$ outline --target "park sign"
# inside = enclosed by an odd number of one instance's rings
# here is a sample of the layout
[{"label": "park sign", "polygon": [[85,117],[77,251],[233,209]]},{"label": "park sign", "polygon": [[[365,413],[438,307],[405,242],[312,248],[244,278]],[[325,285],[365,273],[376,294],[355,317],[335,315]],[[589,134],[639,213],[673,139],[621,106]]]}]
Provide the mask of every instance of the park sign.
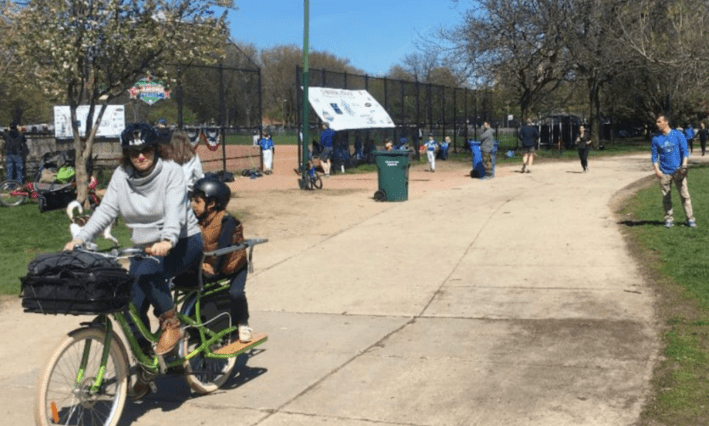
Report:
[{"label": "park sign", "polygon": [[332,130],[338,131],[343,130],[381,128],[392,128],[396,126],[384,108],[365,90],[351,90],[317,87],[309,87],[308,94],[308,99],[314,110],[323,122],[327,122]]},{"label": "park sign", "polygon": [[152,81],[150,77],[148,77],[138,81],[134,86],[129,89],[130,99],[139,99],[151,105],[162,99],[170,99],[170,92],[160,81]]},{"label": "park sign", "polygon": [[[96,136],[102,138],[118,138],[125,127],[125,109],[123,105],[107,105],[101,121],[99,124]],[[56,139],[73,139],[73,134],[70,110],[70,106],[54,106],[54,127]],[[81,138],[86,136],[86,124],[88,120],[89,105],[79,105],[76,110],[77,124]],[[93,118],[93,123],[95,126],[98,116],[98,111],[94,111]],[[97,110],[101,106],[96,106]]]}]

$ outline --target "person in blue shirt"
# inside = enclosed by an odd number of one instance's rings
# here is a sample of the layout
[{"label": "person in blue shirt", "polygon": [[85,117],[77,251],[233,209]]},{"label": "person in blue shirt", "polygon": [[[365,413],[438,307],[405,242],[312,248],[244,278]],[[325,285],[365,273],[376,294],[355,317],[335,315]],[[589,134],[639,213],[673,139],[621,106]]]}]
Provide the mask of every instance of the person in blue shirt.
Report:
[{"label": "person in blue shirt", "polygon": [[689,146],[689,149],[690,155],[693,151],[693,141],[695,136],[695,132],[691,123],[686,126],[685,131],[685,137]]},{"label": "person in blue shirt", "polygon": [[445,136],[444,140],[440,145],[440,159],[446,161],[447,159],[449,146],[451,142],[451,138],[449,136]]},{"label": "person in blue shirt", "polygon": [[332,129],[329,128],[329,124],[325,121],[322,125],[322,131],[320,137],[320,143],[322,150],[320,154],[320,159],[323,170],[326,177],[330,176],[331,163],[331,159],[333,152],[333,141],[335,133]]},{"label": "person in blue shirt", "polygon": [[407,139],[404,137],[403,136],[400,140],[400,145],[396,148],[399,150],[404,150],[404,151],[408,150],[407,143]]},{"label": "person in blue shirt", "polygon": [[430,133],[429,139],[424,145],[427,154],[427,158],[429,166],[431,172],[435,172],[435,161],[436,153],[438,149],[438,144],[436,140],[435,142],[434,136]]},{"label": "person in blue shirt", "polygon": [[275,149],[273,142],[269,133],[264,133],[263,137],[258,144],[261,149],[263,161],[264,174],[268,175],[272,174],[273,164],[273,154]]},{"label": "person in blue shirt", "polygon": [[696,224],[687,182],[687,174],[688,152],[687,142],[683,133],[679,131],[671,129],[666,116],[658,115],[656,125],[660,133],[652,139],[652,163],[661,188],[665,223],[665,228],[671,228],[674,223],[671,196],[671,186],[674,181],[680,195],[688,226],[695,229]]}]

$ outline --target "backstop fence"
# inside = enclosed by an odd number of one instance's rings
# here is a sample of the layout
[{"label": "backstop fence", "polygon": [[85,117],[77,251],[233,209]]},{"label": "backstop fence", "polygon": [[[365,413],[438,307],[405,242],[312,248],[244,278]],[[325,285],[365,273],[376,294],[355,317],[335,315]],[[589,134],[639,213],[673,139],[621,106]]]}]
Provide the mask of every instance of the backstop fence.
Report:
[{"label": "backstop fence", "polygon": [[[406,137],[409,147],[413,148],[417,155],[422,141],[431,133],[440,143],[445,136],[451,137],[451,151],[456,152],[462,149],[467,149],[467,141],[477,139],[482,123],[488,121],[497,131],[499,140],[500,132],[499,128],[509,124],[506,116],[494,114],[493,95],[490,90],[476,90],[426,83],[338,72],[321,69],[309,69],[309,86],[354,90],[367,90],[387,111],[395,124],[395,128],[348,131],[338,132],[335,143],[339,146],[361,145],[364,153],[370,152],[377,146],[383,146],[382,142],[386,137],[396,141]],[[303,69],[297,66],[295,76],[297,91],[297,127],[302,129],[302,83]],[[311,130],[319,128],[322,120],[312,111],[307,124]]]},{"label": "backstop fence", "polygon": [[[260,136],[262,129],[261,71],[256,65],[245,67],[231,67],[220,64],[215,66],[177,65],[170,66],[170,75],[177,76],[170,87],[170,97],[149,105],[140,99],[131,98],[128,93],[112,100],[111,104],[124,106],[126,124],[141,122],[154,123],[160,118],[166,118],[171,128],[184,130],[199,143],[197,149],[205,171],[235,170],[261,168],[260,150],[253,148],[252,139]],[[26,157],[27,178],[31,178],[33,170],[37,170],[44,154],[73,149],[73,139],[55,139],[53,125],[30,125],[23,128],[28,140],[29,151]],[[122,154],[117,138],[96,138],[92,152],[97,159],[96,168],[116,168]]]}]

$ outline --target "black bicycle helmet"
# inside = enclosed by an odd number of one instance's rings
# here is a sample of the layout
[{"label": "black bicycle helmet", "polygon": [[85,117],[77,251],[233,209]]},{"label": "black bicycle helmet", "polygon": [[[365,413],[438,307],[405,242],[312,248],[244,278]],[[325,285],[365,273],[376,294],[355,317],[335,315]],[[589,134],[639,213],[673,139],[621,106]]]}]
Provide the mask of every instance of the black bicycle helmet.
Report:
[{"label": "black bicycle helmet", "polygon": [[137,124],[132,124],[126,127],[121,134],[121,147],[124,149],[142,149],[146,147],[158,145],[158,136],[156,131],[149,124],[141,123],[135,123]]},{"label": "black bicycle helmet", "polygon": [[211,178],[202,178],[195,183],[193,189],[193,194],[202,196],[208,205],[212,198],[215,202],[215,210],[224,210],[226,207],[231,197],[231,192],[228,186],[223,182],[219,180]]}]

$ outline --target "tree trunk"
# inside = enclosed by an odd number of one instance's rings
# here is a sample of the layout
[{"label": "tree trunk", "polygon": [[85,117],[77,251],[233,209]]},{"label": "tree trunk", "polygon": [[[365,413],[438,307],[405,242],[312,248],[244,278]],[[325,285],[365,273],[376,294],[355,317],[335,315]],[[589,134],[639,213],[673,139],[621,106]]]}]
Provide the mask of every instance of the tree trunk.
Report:
[{"label": "tree trunk", "polygon": [[594,149],[598,149],[600,144],[600,101],[599,96],[600,88],[595,78],[590,77],[588,81],[590,115],[590,130],[592,138],[592,144]]},{"label": "tree trunk", "polygon": [[[90,177],[87,172],[86,166],[92,154],[92,149],[100,123],[107,106],[107,104],[101,105],[98,112],[98,116],[96,120],[92,120],[94,110],[93,105],[90,109],[87,118],[87,137],[83,138],[80,136],[80,132],[76,124],[76,113],[77,105],[70,105],[70,113],[72,120],[72,127],[74,139],[75,159],[75,178],[77,194],[77,201],[82,204],[87,211],[90,207],[90,201],[88,198],[88,186]],[[97,123],[89,128],[89,123],[93,123]]]}]

